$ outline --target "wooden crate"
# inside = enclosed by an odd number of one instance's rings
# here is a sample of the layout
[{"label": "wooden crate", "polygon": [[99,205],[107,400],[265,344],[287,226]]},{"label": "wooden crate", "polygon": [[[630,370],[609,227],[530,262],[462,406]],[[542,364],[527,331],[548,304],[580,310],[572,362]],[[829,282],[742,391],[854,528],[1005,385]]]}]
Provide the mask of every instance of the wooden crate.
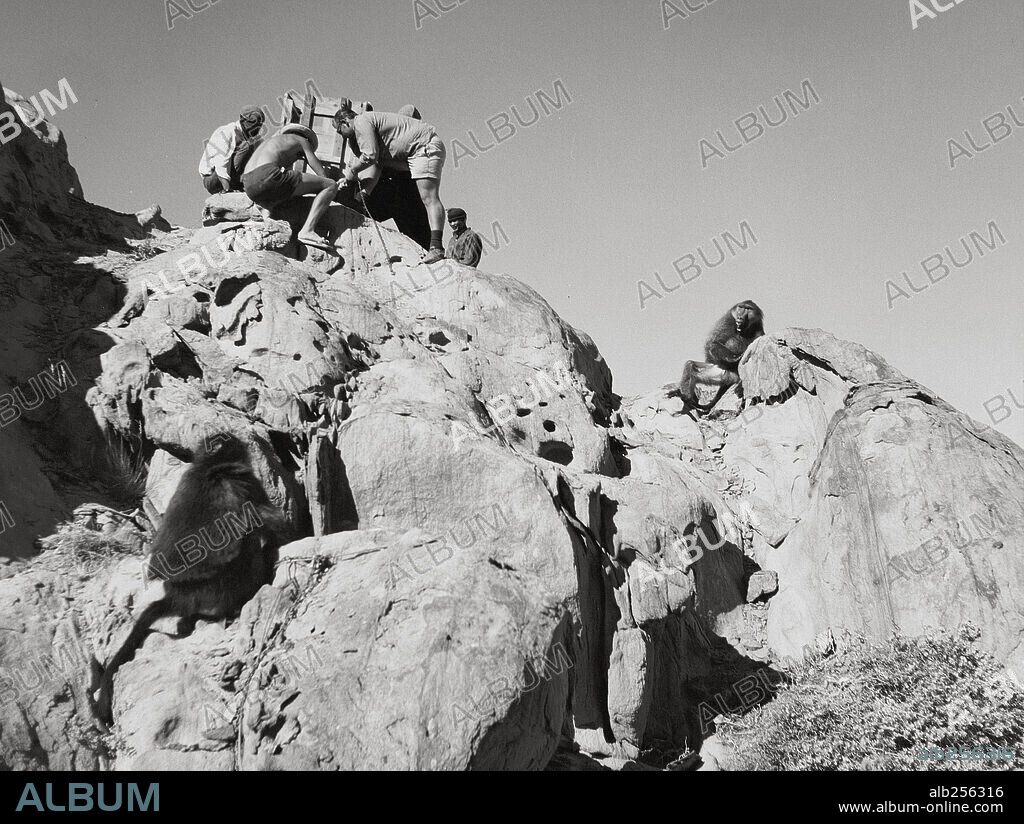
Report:
[{"label": "wooden crate", "polygon": [[[335,130],[332,119],[334,114],[340,106],[340,98],[315,98],[309,95],[299,98],[290,93],[284,99],[283,124],[298,123],[312,129],[319,139],[319,145],[315,154],[330,177],[337,178],[342,170],[345,158],[345,141]],[[297,162],[295,168],[300,171],[305,171],[306,163],[302,160]]]}]

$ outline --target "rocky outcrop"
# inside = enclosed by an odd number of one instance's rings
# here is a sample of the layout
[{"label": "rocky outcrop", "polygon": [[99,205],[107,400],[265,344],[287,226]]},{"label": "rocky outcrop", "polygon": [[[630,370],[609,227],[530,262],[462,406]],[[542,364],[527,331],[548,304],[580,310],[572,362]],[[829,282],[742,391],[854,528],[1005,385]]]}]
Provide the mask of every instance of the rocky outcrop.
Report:
[{"label": "rocky outcrop", "polygon": [[51,242],[72,238],[97,242],[123,242],[124,238],[144,239],[152,230],[169,231],[171,227],[161,216],[159,206],[151,206],[134,215],[122,214],[85,201],[79,176],[69,161],[66,141],[60,130],[47,121],[34,102],[8,89],[0,87],[0,119],[5,124],[4,141],[0,146],[0,216],[11,235],[24,241],[30,239]]},{"label": "rocky outcrop", "polygon": [[[896,628],[912,635],[929,627],[957,626],[969,621],[983,629],[983,641],[1018,678],[1024,675],[1021,640],[1024,617],[1015,593],[1024,577],[1024,452],[1001,434],[975,423],[859,345],[840,341],[819,330],[793,329],[755,342],[740,367],[747,399],[774,399],[702,426],[715,434],[703,441],[717,456],[709,462],[733,477],[729,502],[752,527],[752,557],[778,574],[778,590],[767,613],[767,642],[778,656],[800,659],[824,633],[856,632],[880,639]],[[644,401],[642,427],[653,438],[678,438],[678,423],[665,413],[652,417]],[[691,435],[683,446],[696,453],[701,442]],[[705,454],[694,454],[695,463],[708,464]]]},{"label": "rocky outcrop", "polygon": [[[53,233],[47,222],[61,222],[70,219],[76,206],[84,197],[77,173],[70,164],[66,142],[62,133],[45,119],[32,102],[6,88],[0,87],[0,118],[10,124],[5,130],[3,147],[0,151],[0,202],[4,211],[10,214],[17,208],[25,228],[45,238],[53,239]],[[16,126],[19,132],[12,137],[12,131]]]},{"label": "rocky outcrop", "polygon": [[[625,400],[614,395],[610,370],[589,337],[565,323],[535,291],[514,278],[446,262],[425,267],[419,245],[336,204],[321,225],[338,254],[307,250],[293,241],[301,203],[267,217],[236,199],[212,198],[201,229],[163,237],[155,255],[113,269],[123,295],[73,346],[67,362],[89,391],[62,394],[51,432],[87,416],[93,430],[116,439],[147,467],[143,513],[79,509],[75,525],[46,540],[48,550],[0,583],[0,601],[13,604],[0,637],[0,764],[17,768],[256,769],[554,769],[643,762],[689,769],[707,728],[707,705],[753,671],[848,630],[877,635],[970,619],[983,628],[982,642],[1019,673],[1024,515],[1020,448],[966,418],[863,348],[817,330],[791,329],[756,341],[741,364],[745,398],[733,388],[705,418],[689,418],[667,388]],[[115,679],[115,737],[100,737],[90,715],[91,659],[106,661],[157,588],[143,586],[140,548],[200,442],[225,430],[248,443],[255,471],[297,538],[282,549],[277,574],[231,623],[200,623],[186,638],[162,623]],[[976,513],[991,531],[967,542],[963,529]],[[43,493],[49,518],[59,515],[62,495]],[[945,554],[935,538],[958,536]]]},{"label": "rocky outcrop", "polygon": [[124,290],[117,276],[159,245],[180,242],[155,205],[135,215],[123,214],[86,202],[62,133],[40,116],[33,102],[4,88],[0,94],[0,120],[4,125],[0,158],[0,446],[0,559],[21,558],[35,554],[34,540],[49,533],[81,503],[88,500],[116,503],[93,484],[107,445],[83,399],[90,383],[101,372],[97,354],[109,346],[109,338],[92,328],[109,318],[121,304]]},{"label": "rocky outcrop", "polygon": [[780,591],[769,614],[768,637],[774,649],[790,656],[827,628],[861,631],[870,637],[884,637],[895,627],[913,636],[930,627],[954,627],[969,622],[982,629],[984,642],[1018,678],[1024,677],[1024,616],[1019,595],[1024,575],[1024,460],[1021,449],[997,432],[978,425],[927,390],[909,381],[885,381],[852,387],[841,412],[831,420],[810,476],[810,494],[801,519],[771,560],[780,578]]}]

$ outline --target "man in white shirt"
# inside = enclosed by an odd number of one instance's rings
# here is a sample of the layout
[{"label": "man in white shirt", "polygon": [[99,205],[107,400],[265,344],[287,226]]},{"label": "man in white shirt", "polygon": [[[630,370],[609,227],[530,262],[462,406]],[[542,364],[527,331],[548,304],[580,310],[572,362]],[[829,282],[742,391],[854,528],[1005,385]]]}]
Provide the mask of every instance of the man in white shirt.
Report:
[{"label": "man in white shirt", "polygon": [[264,115],[259,107],[249,106],[242,110],[238,121],[226,124],[218,128],[206,143],[199,169],[206,190],[211,194],[242,190],[241,175],[250,156],[259,143],[259,136],[264,123]]}]

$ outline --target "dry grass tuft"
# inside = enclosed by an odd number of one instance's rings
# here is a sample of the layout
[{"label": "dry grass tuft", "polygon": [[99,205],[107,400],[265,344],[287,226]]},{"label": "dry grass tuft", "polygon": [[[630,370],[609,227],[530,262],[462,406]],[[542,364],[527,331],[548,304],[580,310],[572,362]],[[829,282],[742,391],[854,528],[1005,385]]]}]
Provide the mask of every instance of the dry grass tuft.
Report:
[{"label": "dry grass tuft", "polygon": [[[1002,770],[1020,766],[1013,761],[991,757],[996,750],[1013,750],[1017,759],[1024,757],[1024,689],[1010,680],[993,657],[973,644],[981,634],[971,626],[955,631],[943,631],[917,638],[895,637],[883,645],[861,642],[831,658],[808,664],[794,674],[793,683],[781,686],[775,700],[741,717],[733,716],[718,725],[718,735],[732,754],[726,768],[740,770]],[[948,751],[942,760],[919,757],[920,751],[935,748]],[[949,758],[951,747],[957,751],[957,759]]]}]

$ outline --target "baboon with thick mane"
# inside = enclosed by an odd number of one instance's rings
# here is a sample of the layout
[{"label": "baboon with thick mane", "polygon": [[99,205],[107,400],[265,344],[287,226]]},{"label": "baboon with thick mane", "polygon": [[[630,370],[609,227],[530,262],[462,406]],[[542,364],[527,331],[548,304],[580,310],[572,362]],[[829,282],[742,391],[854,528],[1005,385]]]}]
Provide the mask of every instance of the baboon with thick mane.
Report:
[{"label": "baboon with thick mane", "polygon": [[[733,306],[714,326],[708,336],[705,346],[706,362],[687,361],[678,388],[679,395],[684,403],[684,408],[693,407],[703,410],[711,408],[730,386],[739,383],[738,364],[749,345],[756,339],[764,335],[762,310],[752,300],[745,300]],[[707,406],[701,406],[696,391],[697,382],[720,387],[718,394]]]},{"label": "baboon with thick mane", "polygon": [[113,680],[117,670],[132,659],[156,620],[171,615],[179,617],[179,634],[190,633],[197,618],[216,620],[235,615],[263,585],[272,582],[280,541],[285,532],[284,519],[270,501],[251,466],[246,446],[234,435],[219,434],[209,439],[182,477],[153,540],[144,577],[163,581],[164,596],[144,609],[127,638],[104,668],[96,700],[96,712],[103,721],[110,722]]}]

